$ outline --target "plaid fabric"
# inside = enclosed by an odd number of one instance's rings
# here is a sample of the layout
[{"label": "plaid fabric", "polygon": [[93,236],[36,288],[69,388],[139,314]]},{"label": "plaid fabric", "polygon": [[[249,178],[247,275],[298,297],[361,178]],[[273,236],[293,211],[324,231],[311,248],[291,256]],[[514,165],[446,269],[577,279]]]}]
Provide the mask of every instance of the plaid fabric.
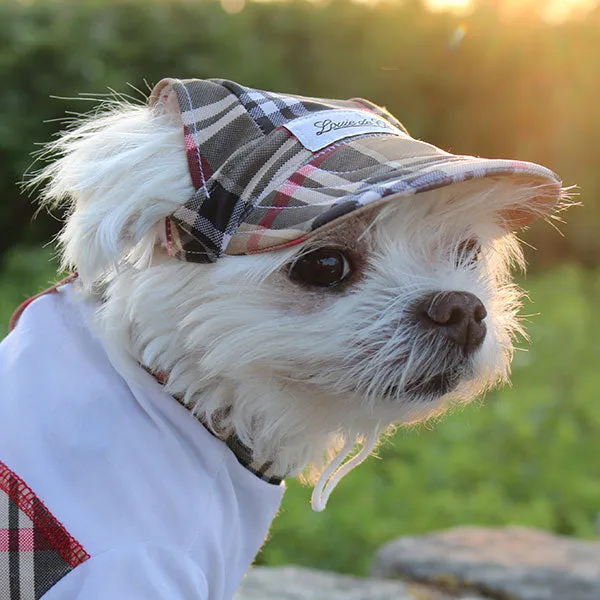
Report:
[{"label": "plaid fabric", "polygon": [[[239,463],[245,468],[259,478],[264,481],[271,484],[278,485],[283,481],[284,477],[275,473],[273,467],[273,462],[269,461],[262,463],[253,459],[252,451],[240,441],[236,434],[232,434],[223,440],[236,457]],[[207,428],[211,434],[215,434]]]},{"label": "plaid fabric", "polygon": [[4,464],[0,461],[0,600],[38,600],[53,586],[74,568],[90,557],[78,542],[74,540],[23,481]]},{"label": "plaid fabric", "polygon": [[[167,219],[167,239],[171,254],[183,260],[194,262],[213,262],[224,254],[246,254],[268,251],[299,243],[357,210],[395,198],[409,196],[475,178],[510,178],[516,185],[539,185],[538,197],[531,200],[536,203],[536,214],[551,211],[559,199],[561,184],[556,174],[539,165],[515,160],[492,160],[449,154],[427,143],[413,139],[389,112],[364,99],[332,100],[288,95],[256,90],[225,80],[187,80],[165,79],[156,86],[150,98],[150,105],[163,105],[180,115],[183,123],[188,164],[195,192],[186,204]],[[330,120],[333,127],[346,130],[337,141],[312,153],[293,132],[309,116],[345,114],[350,110],[364,116],[366,121],[380,120],[385,130],[352,135],[356,123]],[[509,224],[519,228],[534,218],[533,213],[524,212],[507,216]]]}]

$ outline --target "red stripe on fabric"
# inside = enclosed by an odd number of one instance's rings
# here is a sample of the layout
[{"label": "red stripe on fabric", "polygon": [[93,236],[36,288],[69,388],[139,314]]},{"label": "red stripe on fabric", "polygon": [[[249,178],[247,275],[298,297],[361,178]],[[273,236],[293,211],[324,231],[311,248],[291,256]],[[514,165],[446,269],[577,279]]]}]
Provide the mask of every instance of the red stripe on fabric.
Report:
[{"label": "red stripe on fabric", "polygon": [[283,184],[273,201],[272,207],[263,218],[259,221],[258,225],[266,228],[270,228],[276,217],[284,208],[288,206],[296,190],[301,187],[308,177],[316,168],[312,162],[305,165],[297,171]]},{"label": "red stripe on fabric", "polygon": [[281,191],[287,187],[295,189],[302,186],[310,174],[320,166],[337,147],[329,147],[320,152],[309,162],[304,165],[290,176],[282,186]]},{"label": "red stripe on fabric", "polygon": [[287,207],[292,199],[294,191],[299,186],[289,185],[291,186],[284,185],[274,199],[272,205],[263,218],[259,221],[258,226],[267,229],[271,227],[278,214],[286,207]]},{"label": "red stripe on fabric", "polygon": [[255,231],[249,238],[247,243],[247,247],[246,254],[260,253],[261,251],[259,243],[262,235],[260,231]]},{"label": "red stripe on fabric", "polygon": [[9,545],[9,536],[17,535],[17,550],[21,551],[50,550],[54,549],[52,547],[46,538],[42,538],[42,544],[38,543],[36,544],[34,529],[24,529],[18,529],[17,531],[6,529],[0,529],[0,552],[6,552],[13,550],[12,545]]},{"label": "red stripe on fabric", "polygon": [[[266,230],[270,228],[278,214],[288,205],[292,198],[294,191],[298,186],[290,185],[286,183],[282,187],[274,199],[271,208],[259,222],[257,227]],[[256,231],[249,239],[247,244],[248,252],[256,252],[260,251],[260,240],[262,236],[261,231]]]},{"label": "red stripe on fabric", "polygon": [[9,331],[12,331],[16,326],[20,317],[28,306],[37,299],[45,295],[56,292],[58,288],[74,281],[78,276],[77,272],[71,274],[49,288],[26,300],[14,311],[9,321]]},{"label": "red stripe on fabric", "polygon": [[213,171],[211,166],[206,157],[202,154],[200,154],[201,163],[202,171],[205,183],[206,183],[206,180],[211,178],[213,174]]},{"label": "red stripe on fabric", "polygon": [[204,182],[200,165],[197,159],[197,150],[193,149],[187,151],[188,166],[192,180],[193,185],[195,190],[201,189],[204,185]]},{"label": "red stripe on fabric", "polygon": [[325,148],[318,153],[309,164],[315,167],[320,166],[330,154],[334,152],[340,147],[344,145],[343,143],[339,143]]},{"label": "red stripe on fabric", "polygon": [[10,318],[9,323],[9,331],[12,331],[16,326],[18,321],[25,309],[40,295],[29,298],[19,305],[13,313]]},{"label": "red stripe on fabric", "polygon": [[[311,173],[319,167],[326,159],[329,155],[337,149],[337,146],[333,146],[324,149],[313,157],[311,161],[304,165],[289,177],[279,190],[273,201],[272,207],[258,223],[258,227],[264,230],[270,229],[277,216],[284,208],[288,206],[293,197],[296,190],[302,186]],[[247,254],[253,254],[266,251],[260,248],[260,242],[262,235],[262,231],[258,231],[249,238],[247,245]],[[292,240],[276,247],[279,249],[295,245],[301,242],[304,238],[297,240]]]},{"label": "red stripe on fabric", "polygon": [[316,169],[310,165],[306,165],[301,169],[293,174],[287,181],[284,185],[284,187],[291,184],[295,188],[301,187],[303,183],[306,179],[309,173]]},{"label": "red stripe on fabric", "polygon": [[206,184],[206,179],[212,175],[212,170],[206,158],[201,154],[192,131],[186,126],[184,126],[184,142],[188,164],[188,168],[191,176],[193,185],[195,190],[205,188]]},{"label": "red stripe on fabric", "polygon": [[0,460],[0,488],[33,523],[36,529],[45,537],[50,547],[54,550],[73,568],[77,567],[90,557],[81,544],[70,535],[61,522],[56,519],[43,503],[27,485],[24,481],[20,478]]}]

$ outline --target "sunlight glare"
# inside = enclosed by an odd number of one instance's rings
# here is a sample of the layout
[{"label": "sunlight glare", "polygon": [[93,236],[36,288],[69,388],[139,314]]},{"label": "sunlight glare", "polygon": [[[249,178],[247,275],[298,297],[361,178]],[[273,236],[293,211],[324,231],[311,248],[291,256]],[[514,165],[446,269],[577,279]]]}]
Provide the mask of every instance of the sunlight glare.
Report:
[{"label": "sunlight glare", "polygon": [[459,14],[464,14],[468,12],[472,9],[473,4],[472,0],[425,0],[426,5],[432,12],[439,12],[443,11],[447,12],[451,12]]},{"label": "sunlight glare", "polygon": [[232,14],[236,14],[240,12],[244,9],[245,5],[245,0],[221,0],[222,7],[227,13]]},{"label": "sunlight glare", "polygon": [[449,39],[448,44],[451,49],[455,49],[459,47],[464,38],[468,31],[468,26],[465,24],[459,24],[455,29]]},{"label": "sunlight glare", "polygon": [[597,0],[548,0],[543,14],[546,21],[553,23],[560,23],[575,15],[583,15],[589,11],[594,9],[597,4]]},{"label": "sunlight glare", "polygon": [[[544,19],[548,22],[557,24],[574,17],[583,16],[598,5],[598,0],[525,0],[496,0],[497,5],[505,15],[515,14],[526,6],[528,1],[535,6],[541,7],[541,13]],[[465,16],[475,8],[475,0],[424,0],[426,6],[433,12],[449,12]],[[378,0],[371,0],[375,5]]]}]

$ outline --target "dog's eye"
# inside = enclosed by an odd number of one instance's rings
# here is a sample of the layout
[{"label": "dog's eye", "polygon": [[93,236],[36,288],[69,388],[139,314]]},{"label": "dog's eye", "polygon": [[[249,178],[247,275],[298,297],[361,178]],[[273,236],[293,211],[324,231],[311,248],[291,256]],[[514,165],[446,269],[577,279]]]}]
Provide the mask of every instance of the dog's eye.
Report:
[{"label": "dog's eye", "polygon": [[340,250],[329,248],[321,248],[305,254],[298,258],[290,267],[289,275],[291,279],[308,285],[319,287],[331,287],[340,283],[346,279],[350,272],[350,264],[346,256]]},{"label": "dog's eye", "polygon": [[459,245],[456,259],[457,261],[457,265],[473,265],[480,259],[482,251],[480,242],[475,238],[471,238],[464,241]]}]

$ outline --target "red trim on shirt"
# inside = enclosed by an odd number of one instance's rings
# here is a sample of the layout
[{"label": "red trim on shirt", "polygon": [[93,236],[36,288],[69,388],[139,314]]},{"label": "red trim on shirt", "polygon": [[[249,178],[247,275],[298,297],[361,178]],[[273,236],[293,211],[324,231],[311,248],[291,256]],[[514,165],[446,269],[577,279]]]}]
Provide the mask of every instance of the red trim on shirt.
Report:
[{"label": "red trim on shirt", "polygon": [[25,310],[32,302],[40,297],[57,291],[59,287],[72,282],[78,277],[78,273],[73,273],[49,288],[26,300],[15,310],[9,321],[9,331],[11,331],[15,328],[20,317]]},{"label": "red trim on shirt", "polygon": [[61,522],[56,519],[44,504],[27,485],[24,481],[20,478],[0,460],[0,488],[33,523],[36,528],[46,539],[50,545],[71,567],[75,568],[91,557],[79,542],[69,534]]}]

